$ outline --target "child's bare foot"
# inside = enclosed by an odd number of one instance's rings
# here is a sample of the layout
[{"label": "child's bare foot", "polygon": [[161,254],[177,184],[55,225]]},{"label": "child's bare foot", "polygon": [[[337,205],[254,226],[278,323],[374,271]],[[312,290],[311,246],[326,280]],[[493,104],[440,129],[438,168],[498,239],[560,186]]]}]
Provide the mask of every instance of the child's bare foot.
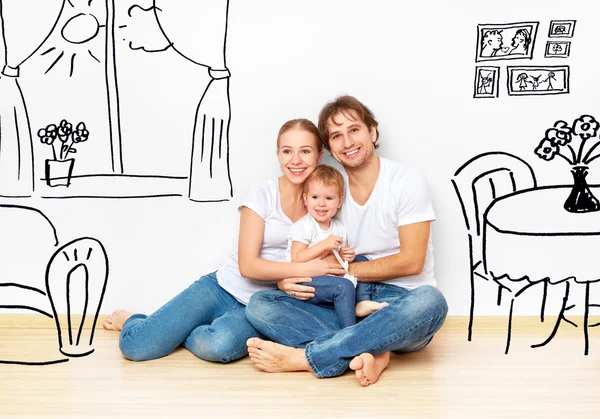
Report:
[{"label": "child's bare foot", "polygon": [[122,330],[123,325],[128,318],[132,316],[132,313],[122,310],[115,310],[111,315],[107,317],[107,318],[103,324],[104,329],[118,331]]},{"label": "child's bare foot", "polygon": [[357,317],[365,317],[379,310],[384,307],[390,305],[386,302],[378,302],[367,300],[358,303],[355,308]]},{"label": "child's bare foot", "polygon": [[312,371],[304,355],[303,349],[289,347],[269,341],[262,340],[258,338],[249,338],[246,343],[248,347],[249,355],[256,368],[266,372],[308,371]]},{"label": "child's bare foot", "polygon": [[377,382],[381,374],[388,365],[391,353],[387,352],[386,353],[375,356],[369,353],[364,353],[354,358],[349,365],[351,369],[355,371],[356,377],[360,384],[364,387]]}]

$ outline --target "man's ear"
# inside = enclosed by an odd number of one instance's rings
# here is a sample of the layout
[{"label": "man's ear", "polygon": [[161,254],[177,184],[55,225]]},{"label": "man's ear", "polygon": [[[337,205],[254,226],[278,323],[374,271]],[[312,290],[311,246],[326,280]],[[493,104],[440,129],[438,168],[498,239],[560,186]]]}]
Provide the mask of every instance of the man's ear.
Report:
[{"label": "man's ear", "polygon": [[372,126],[369,130],[370,135],[371,139],[371,140],[374,144],[377,140],[377,128],[374,126]]}]

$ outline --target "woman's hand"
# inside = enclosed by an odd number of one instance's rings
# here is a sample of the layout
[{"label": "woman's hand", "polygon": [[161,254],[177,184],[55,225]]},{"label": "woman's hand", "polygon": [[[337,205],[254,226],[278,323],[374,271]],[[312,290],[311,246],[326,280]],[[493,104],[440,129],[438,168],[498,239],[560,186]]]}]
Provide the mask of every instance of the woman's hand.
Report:
[{"label": "woman's hand", "polygon": [[304,275],[312,277],[324,275],[332,275],[334,276],[341,275],[343,276],[346,272],[340,265],[337,261],[334,263],[321,259],[314,259],[304,263],[306,269]]},{"label": "woman's hand", "polygon": [[310,282],[313,280],[309,277],[298,277],[294,278],[288,278],[277,281],[278,288],[291,296],[301,300],[307,300],[314,297],[315,288],[310,286],[303,285],[300,283],[306,282]]}]

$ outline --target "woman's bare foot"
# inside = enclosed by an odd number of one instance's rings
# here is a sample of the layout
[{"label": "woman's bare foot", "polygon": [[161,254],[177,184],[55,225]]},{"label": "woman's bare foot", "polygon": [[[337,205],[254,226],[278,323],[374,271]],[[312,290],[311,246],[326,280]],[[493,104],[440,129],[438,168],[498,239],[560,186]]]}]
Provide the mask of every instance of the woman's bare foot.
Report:
[{"label": "woman's bare foot", "polygon": [[357,317],[365,317],[383,308],[384,307],[388,306],[388,302],[378,302],[367,300],[358,303],[355,308]]},{"label": "woman's bare foot", "polygon": [[351,369],[355,371],[356,377],[360,384],[364,387],[377,382],[381,374],[388,365],[391,353],[387,352],[386,353],[375,356],[369,353],[364,353],[354,358],[349,365]]},{"label": "woman's bare foot", "polygon": [[270,341],[266,341],[258,338],[249,338],[246,343],[248,347],[249,355],[256,368],[266,372],[311,371],[308,361],[305,358],[303,349],[289,347],[276,343]]},{"label": "woman's bare foot", "polygon": [[103,324],[104,329],[118,331],[122,330],[123,325],[128,318],[132,316],[132,313],[122,310],[115,310],[111,315],[107,317],[107,318]]}]

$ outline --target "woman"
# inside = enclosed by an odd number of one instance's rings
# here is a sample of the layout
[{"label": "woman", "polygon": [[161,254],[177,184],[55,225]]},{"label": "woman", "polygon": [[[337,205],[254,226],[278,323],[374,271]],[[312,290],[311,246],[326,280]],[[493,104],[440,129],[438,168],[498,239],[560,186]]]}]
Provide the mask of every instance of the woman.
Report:
[{"label": "woman", "polygon": [[[201,359],[226,363],[248,355],[246,343],[248,338],[261,336],[248,322],[245,316],[245,306],[254,292],[275,287],[274,280],[295,277],[309,277],[321,275],[343,275],[344,271],[338,264],[319,259],[300,263],[284,262],[288,235],[291,225],[307,213],[302,200],[303,184],[308,175],[313,172],[323,153],[317,129],[313,123],[303,118],[286,122],[280,129],[277,140],[277,153],[283,175],[256,185],[248,191],[240,205],[240,227],[238,249],[217,271],[202,277],[150,316],[117,310],[103,324],[105,329],[120,331],[120,349],[126,358],[137,361],[155,359],[168,355],[181,344]],[[306,293],[302,298],[310,298],[313,294]]]}]

